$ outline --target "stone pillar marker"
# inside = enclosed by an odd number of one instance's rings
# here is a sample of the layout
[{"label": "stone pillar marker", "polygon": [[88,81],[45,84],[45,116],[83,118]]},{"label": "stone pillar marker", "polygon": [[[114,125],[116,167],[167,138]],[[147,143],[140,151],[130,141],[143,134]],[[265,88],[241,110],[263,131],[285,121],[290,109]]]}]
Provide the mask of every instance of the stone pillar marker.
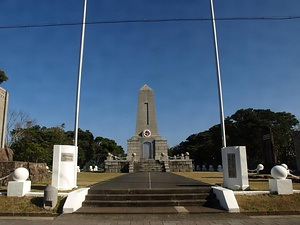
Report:
[{"label": "stone pillar marker", "polygon": [[53,159],[52,186],[58,189],[59,190],[70,190],[76,187],[77,187],[77,151],[78,151],[76,146],[68,145],[54,145],[53,152]]},{"label": "stone pillar marker", "polygon": [[246,147],[244,146],[232,146],[230,147],[226,147],[222,148],[222,152],[223,174],[223,186],[230,189],[235,190],[244,190],[249,189],[248,174],[247,160],[246,153]]}]

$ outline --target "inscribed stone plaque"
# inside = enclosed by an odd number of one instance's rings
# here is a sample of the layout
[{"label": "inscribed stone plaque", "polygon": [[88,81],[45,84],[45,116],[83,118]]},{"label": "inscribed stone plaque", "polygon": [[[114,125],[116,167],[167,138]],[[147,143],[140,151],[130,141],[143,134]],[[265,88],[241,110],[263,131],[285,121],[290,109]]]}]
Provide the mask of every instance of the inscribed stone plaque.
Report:
[{"label": "inscribed stone plaque", "polygon": [[73,160],[73,153],[61,153],[61,161],[68,162],[72,162]]},{"label": "inscribed stone plaque", "polygon": [[236,171],[236,163],[235,154],[233,153],[229,153],[231,154],[227,154],[228,166],[228,172],[229,178],[237,178]]}]

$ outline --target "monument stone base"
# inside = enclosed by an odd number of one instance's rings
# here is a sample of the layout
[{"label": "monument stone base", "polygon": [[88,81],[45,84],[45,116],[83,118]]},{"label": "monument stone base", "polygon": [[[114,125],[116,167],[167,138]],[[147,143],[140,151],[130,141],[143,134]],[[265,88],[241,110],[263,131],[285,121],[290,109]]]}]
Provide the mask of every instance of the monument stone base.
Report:
[{"label": "monument stone base", "polygon": [[280,195],[288,195],[293,194],[293,189],[292,180],[290,179],[269,179],[269,182],[270,192],[276,192]]},{"label": "monument stone base", "polygon": [[31,181],[12,181],[8,182],[7,196],[12,197],[21,197],[30,192],[31,188]]}]

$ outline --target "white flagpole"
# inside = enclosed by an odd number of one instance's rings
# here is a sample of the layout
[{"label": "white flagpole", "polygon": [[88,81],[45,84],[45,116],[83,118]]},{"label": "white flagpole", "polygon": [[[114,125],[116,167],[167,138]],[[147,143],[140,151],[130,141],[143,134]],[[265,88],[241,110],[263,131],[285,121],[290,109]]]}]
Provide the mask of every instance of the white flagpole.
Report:
[{"label": "white flagpole", "polygon": [[220,67],[218,50],[218,46],[217,35],[215,18],[214,11],[214,7],[213,0],[210,0],[211,11],[212,21],[213,30],[214,38],[215,53],[216,63],[217,75],[218,83],[219,99],[220,117],[221,130],[222,140],[222,147],[226,147],[226,137],[225,130],[224,113],[223,102],[222,91],[221,76]]},{"label": "white flagpole", "polygon": [[77,90],[76,102],[75,117],[74,136],[74,146],[77,146],[78,138],[78,130],[79,112],[80,99],[81,83],[82,66],[83,58],[84,42],[85,32],[86,14],[87,4],[87,0],[84,0],[83,12],[82,23],[81,39],[80,48],[79,60],[78,71]]}]

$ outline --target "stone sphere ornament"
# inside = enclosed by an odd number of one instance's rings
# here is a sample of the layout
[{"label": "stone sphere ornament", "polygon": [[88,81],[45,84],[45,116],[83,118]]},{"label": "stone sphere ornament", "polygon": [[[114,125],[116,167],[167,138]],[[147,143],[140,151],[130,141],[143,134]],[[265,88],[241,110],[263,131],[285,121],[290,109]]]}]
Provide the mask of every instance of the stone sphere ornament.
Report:
[{"label": "stone sphere ornament", "polygon": [[281,166],[282,166],[286,169],[288,170],[288,166],[285,164],[281,164]]},{"label": "stone sphere ornament", "polygon": [[255,170],[260,171],[264,170],[264,165],[262,164],[258,164],[257,167],[258,168]]},{"label": "stone sphere ornament", "polygon": [[288,170],[283,166],[281,165],[278,165],[274,166],[271,170],[271,174],[274,179],[286,179],[286,178],[288,175]]},{"label": "stone sphere ornament", "polygon": [[17,168],[12,174],[12,177],[14,181],[16,181],[20,182],[25,181],[27,180],[29,176],[29,172],[26,168],[20,167],[21,168]]}]

